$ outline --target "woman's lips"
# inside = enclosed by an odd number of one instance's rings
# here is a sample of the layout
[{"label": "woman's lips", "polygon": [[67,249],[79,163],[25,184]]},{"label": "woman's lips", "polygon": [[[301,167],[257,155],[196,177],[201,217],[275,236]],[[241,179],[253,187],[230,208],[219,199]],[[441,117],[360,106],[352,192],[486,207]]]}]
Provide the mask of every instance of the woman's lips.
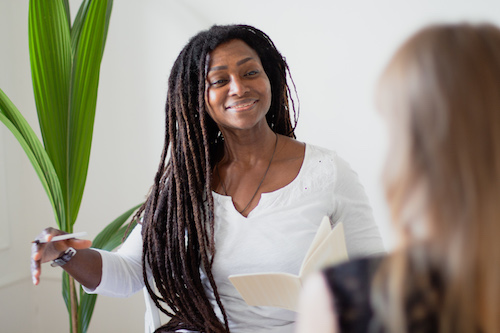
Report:
[{"label": "woman's lips", "polygon": [[251,107],[257,103],[259,101],[257,100],[244,100],[246,101],[242,101],[234,103],[225,108],[227,109],[231,109],[237,111],[246,109]]}]

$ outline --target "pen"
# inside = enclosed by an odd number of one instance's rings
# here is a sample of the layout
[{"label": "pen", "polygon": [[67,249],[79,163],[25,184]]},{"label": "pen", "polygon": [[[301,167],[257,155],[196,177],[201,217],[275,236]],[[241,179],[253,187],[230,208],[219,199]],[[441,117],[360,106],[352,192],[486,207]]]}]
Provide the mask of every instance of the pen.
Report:
[{"label": "pen", "polygon": [[[71,233],[55,236],[51,239],[51,242],[65,240],[74,238],[78,238],[83,237],[87,235],[87,232],[78,232],[76,233]],[[45,240],[34,240],[36,241],[32,241],[32,243],[40,244],[47,243],[47,241]]]}]

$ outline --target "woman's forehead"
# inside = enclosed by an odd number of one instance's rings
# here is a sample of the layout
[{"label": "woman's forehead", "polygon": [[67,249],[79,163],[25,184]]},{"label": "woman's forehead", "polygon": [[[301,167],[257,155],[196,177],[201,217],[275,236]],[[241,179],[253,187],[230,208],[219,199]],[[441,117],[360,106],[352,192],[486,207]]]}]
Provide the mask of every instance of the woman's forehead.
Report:
[{"label": "woman's forehead", "polygon": [[210,52],[209,57],[209,66],[218,66],[219,63],[237,62],[247,58],[251,58],[256,60],[260,62],[260,58],[255,50],[242,40],[238,39],[234,39],[223,43],[217,46],[214,50]]}]

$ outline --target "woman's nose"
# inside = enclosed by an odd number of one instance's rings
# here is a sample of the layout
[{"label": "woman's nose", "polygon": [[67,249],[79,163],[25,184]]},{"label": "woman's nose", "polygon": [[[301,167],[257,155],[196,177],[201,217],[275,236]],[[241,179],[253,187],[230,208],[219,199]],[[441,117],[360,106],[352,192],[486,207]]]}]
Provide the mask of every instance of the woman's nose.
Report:
[{"label": "woman's nose", "polygon": [[243,96],[248,90],[248,88],[245,83],[241,78],[237,77],[233,77],[230,82],[230,92],[229,90],[230,95],[232,95]]}]

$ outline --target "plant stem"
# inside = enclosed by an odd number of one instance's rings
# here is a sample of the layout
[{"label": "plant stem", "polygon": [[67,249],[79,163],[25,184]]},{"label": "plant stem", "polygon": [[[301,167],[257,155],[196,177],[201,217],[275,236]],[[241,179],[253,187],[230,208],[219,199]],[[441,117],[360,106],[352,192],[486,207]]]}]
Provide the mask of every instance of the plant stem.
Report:
[{"label": "plant stem", "polygon": [[78,333],[78,303],[77,305],[76,295],[75,282],[73,277],[69,276],[69,289],[71,307],[72,329],[72,333]]}]

